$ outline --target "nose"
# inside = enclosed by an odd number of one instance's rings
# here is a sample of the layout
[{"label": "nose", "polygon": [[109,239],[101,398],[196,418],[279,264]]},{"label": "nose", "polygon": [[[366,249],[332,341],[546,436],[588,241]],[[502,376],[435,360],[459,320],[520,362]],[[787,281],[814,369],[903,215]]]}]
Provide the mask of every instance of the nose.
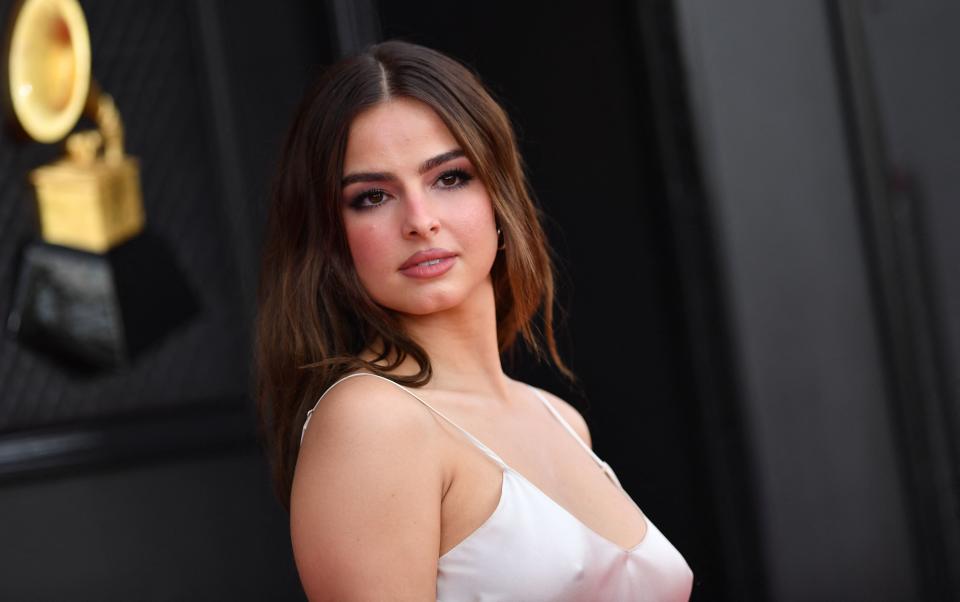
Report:
[{"label": "nose", "polygon": [[406,238],[424,237],[429,238],[437,234],[440,229],[440,222],[428,200],[421,195],[409,195],[405,201],[406,212],[404,216],[403,233]]}]

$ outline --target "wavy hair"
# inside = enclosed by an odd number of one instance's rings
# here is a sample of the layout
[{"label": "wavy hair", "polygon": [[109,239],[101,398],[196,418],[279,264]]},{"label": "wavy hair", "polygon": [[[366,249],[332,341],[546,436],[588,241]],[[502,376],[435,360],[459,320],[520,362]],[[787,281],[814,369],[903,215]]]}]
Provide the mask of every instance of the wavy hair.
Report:
[{"label": "wavy hair", "polygon": [[[363,369],[415,388],[431,379],[431,361],[424,349],[404,331],[394,313],[374,302],[359,281],[347,243],[341,209],[343,163],[351,123],[358,114],[392,98],[405,97],[421,101],[433,109],[453,135],[485,184],[506,246],[497,255],[491,274],[495,296],[498,344],[502,353],[510,350],[519,337],[538,358],[551,360],[566,377],[573,377],[558,355],[553,330],[554,306],[554,271],[538,208],[530,195],[512,127],[507,115],[471,70],[437,51],[409,43],[390,40],[330,66],[303,99],[288,134],[275,180],[268,212],[259,283],[255,349],[256,361],[255,388],[263,435],[271,457],[278,495],[287,508],[302,426],[309,408],[332,383],[351,371]],[[409,356],[420,368],[410,377],[391,374]],[[376,343],[379,356],[370,362],[359,354]]]}]

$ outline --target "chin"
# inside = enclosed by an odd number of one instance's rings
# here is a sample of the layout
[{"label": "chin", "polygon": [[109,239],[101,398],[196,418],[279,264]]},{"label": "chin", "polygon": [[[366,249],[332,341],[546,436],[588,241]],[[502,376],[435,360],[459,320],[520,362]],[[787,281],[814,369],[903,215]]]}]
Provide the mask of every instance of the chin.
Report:
[{"label": "chin", "polygon": [[418,316],[424,316],[439,313],[456,308],[461,303],[444,300],[432,300],[428,302],[403,304],[406,306],[396,309],[401,313]]},{"label": "chin", "polygon": [[402,314],[417,316],[424,316],[443,312],[455,308],[460,305],[465,301],[465,296],[449,293],[434,293],[429,295],[424,295],[419,298],[407,298],[403,302],[394,304],[384,304],[385,307]]}]

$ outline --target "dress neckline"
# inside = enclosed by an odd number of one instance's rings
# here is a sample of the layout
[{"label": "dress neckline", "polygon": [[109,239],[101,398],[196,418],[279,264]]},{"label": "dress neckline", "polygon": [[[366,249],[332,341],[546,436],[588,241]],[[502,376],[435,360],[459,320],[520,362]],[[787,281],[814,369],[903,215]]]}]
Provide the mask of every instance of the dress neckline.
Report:
[{"label": "dress neckline", "polygon": [[616,487],[633,505],[644,524],[644,531],[639,542],[627,549],[599,533],[546,493],[521,473],[512,467],[487,445],[408,388],[388,378],[368,372],[356,372],[345,376],[330,386],[318,400],[313,409],[309,410],[303,428],[304,433],[313,411],[327,393],[339,383],[351,378],[364,375],[372,376],[393,384],[407,393],[466,436],[470,442],[501,468],[501,492],[496,508],[479,526],[440,557],[442,559],[455,550],[493,521],[503,505],[506,497],[506,472],[512,474],[581,527],[595,537],[625,554],[630,554],[640,548],[648,540],[652,524],[633,499],[624,489],[610,466],[593,452],[559,413],[546,399],[540,391],[531,385],[524,383],[542,403],[548,411],[591,457]]}]

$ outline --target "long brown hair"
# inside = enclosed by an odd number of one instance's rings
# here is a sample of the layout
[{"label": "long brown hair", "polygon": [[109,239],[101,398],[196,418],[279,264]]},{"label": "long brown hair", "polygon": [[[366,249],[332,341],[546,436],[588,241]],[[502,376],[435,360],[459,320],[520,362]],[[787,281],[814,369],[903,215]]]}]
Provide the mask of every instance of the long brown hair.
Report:
[{"label": "long brown hair", "polygon": [[[436,51],[409,43],[389,40],[330,67],[303,100],[286,140],[268,213],[261,270],[256,331],[256,392],[266,443],[271,453],[279,498],[288,505],[301,428],[308,410],[327,387],[347,373],[361,368],[409,386],[422,386],[431,379],[431,362],[424,349],[405,333],[391,311],[375,304],[358,280],[347,243],[341,214],[343,161],[351,122],[362,111],[397,96],[416,99],[432,107],[458,142],[489,193],[506,248],[497,255],[491,275],[495,293],[498,343],[501,352],[509,351],[519,337],[540,358],[550,357],[563,374],[572,376],[558,355],[553,332],[554,290],[553,268],[537,208],[529,193],[513,130],[505,111],[496,103],[475,74],[456,61]],[[391,374],[409,355],[420,368],[412,377]],[[375,343],[380,357],[367,362],[358,355]]]}]

